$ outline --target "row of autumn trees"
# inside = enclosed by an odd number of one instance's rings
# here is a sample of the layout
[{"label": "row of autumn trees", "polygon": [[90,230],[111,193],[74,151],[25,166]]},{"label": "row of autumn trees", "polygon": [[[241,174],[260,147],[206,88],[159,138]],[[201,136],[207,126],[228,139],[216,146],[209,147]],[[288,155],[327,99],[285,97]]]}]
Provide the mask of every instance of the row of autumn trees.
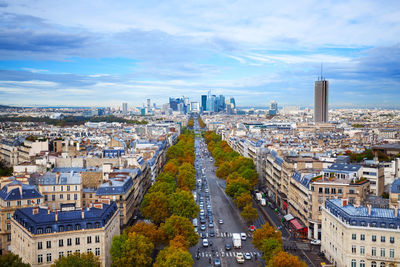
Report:
[{"label": "row of autumn trees", "polygon": [[192,128],[194,125],[194,121],[193,117],[191,117],[188,122],[187,126],[188,128]]},{"label": "row of autumn trees", "polygon": [[267,223],[262,226],[263,227],[258,229],[254,232],[252,242],[255,247],[263,253],[262,259],[266,262],[268,267],[306,267],[307,265],[297,257],[289,253],[283,251],[282,246],[281,232],[277,230],[273,227]]},{"label": "row of autumn trees", "polygon": [[202,119],[201,118],[200,116],[198,119],[198,121],[199,125],[202,130],[205,126],[206,126]]},{"label": "row of autumn trees", "polygon": [[204,137],[210,151],[215,161],[215,166],[218,166],[216,173],[217,177],[226,180],[226,186],[225,190],[226,194],[233,198],[234,202],[241,211],[241,215],[248,223],[254,220],[258,217],[257,210],[252,205],[251,190],[257,185],[258,179],[258,175],[255,169],[255,165],[251,159],[241,156],[230,147],[226,141],[222,141],[220,136],[216,134],[212,131],[204,132]]},{"label": "row of autumn trees", "polygon": [[195,187],[195,170],[193,165],[195,157],[194,150],[194,133],[185,129],[179,137],[176,145],[170,147],[167,152],[167,162],[164,166],[163,172],[159,174],[155,183],[149,190],[144,197],[141,206],[141,212],[143,216],[152,222],[141,222],[129,227],[119,236],[114,237],[111,249],[111,255],[114,266],[151,266],[153,262],[152,257],[157,255],[154,266],[159,267],[175,266],[180,267],[192,266],[194,263],[191,255],[188,250],[191,246],[196,245],[199,237],[195,231],[190,219],[196,217],[199,212],[199,208],[196,204],[193,196],[191,192]]}]

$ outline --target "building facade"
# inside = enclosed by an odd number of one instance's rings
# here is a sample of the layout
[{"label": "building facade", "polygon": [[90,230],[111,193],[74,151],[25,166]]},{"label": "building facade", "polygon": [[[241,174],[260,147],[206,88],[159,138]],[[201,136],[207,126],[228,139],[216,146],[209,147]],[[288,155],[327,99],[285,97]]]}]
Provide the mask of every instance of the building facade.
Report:
[{"label": "building facade", "polygon": [[31,207],[16,210],[11,220],[11,230],[13,238],[11,244],[12,252],[20,256],[24,262],[29,263],[32,267],[41,266],[49,266],[57,259],[63,256],[67,256],[75,252],[85,253],[90,252],[99,257],[103,267],[111,266],[110,248],[112,243],[113,236],[120,234],[119,219],[119,210],[115,203],[112,202],[108,204],[102,203],[97,203],[86,209],[62,212],[50,212],[50,210],[37,207]]},{"label": "building facade", "polygon": [[328,102],[329,88],[328,81],[324,79],[320,79],[322,80],[315,81],[314,94],[314,122],[317,123],[324,123],[328,122]]}]

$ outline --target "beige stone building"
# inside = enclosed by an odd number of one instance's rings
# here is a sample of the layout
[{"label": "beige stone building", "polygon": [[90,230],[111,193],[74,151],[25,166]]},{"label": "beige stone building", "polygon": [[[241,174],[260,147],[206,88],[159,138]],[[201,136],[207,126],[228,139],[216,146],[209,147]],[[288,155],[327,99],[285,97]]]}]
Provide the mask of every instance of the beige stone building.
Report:
[{"label": "beige stone building", "polygon": [[39,266],[49,266],[57,259],[63,256],[67,256],[75,252],[85,253],[91,252],[100,258],[103,267],[111,266],[110,248],[112,243],[113,236],[120,234],[119,210],[114,201],[108,204],[102,203],[95,203],[90,207],[80,210],[60,212],[50,212],[50,210],[37,207],[18,209],[11,220],[12,244],[11,242],[12,252],[19,255],[23,261],[34,267]]},{"label": "beige stone building", "polygon": [[8,253],[10,250],[10,246],[12,238],[11,231],[11,219],[16,209],[28,207],[32,207],[33,204],[41,204],[43,201],[43,197],[37,190],[35,186],[31,186],[15,179],[14,177],[10,177],[2,180],[1,182],[0,201],[0,243],[1,253]]},{"label": "beige stone building", "polygon": [[386,209],[366,207],[355,207],[349,204],[347,199],[334,199],[326,202],[322,210],[322,231],[321,250],[325,255],[335,266],[344,267],[378,267],[399,266],[400,262],[400,220],[397,209]]}]

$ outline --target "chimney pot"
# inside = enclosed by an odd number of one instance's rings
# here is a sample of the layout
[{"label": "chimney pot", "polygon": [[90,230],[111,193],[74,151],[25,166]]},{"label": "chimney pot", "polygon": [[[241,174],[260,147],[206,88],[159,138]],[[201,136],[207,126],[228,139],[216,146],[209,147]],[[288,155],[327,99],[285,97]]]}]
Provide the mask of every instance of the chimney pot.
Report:
[{"label": "chimney pot", "polygon": [[394,215],[396,219],[398,216],[398,206],[395,206],[394,209]]},{"label": "chimney pot", "polygon": [[368,214],[370,217],[371,214],[372,206],[369,204],[367,205],[368,209]]},{"label": "chimney pot", "polygon": [[82,219],[84,219],[85,218],[84,213],[84,208],[82,208],[81,215]]}]

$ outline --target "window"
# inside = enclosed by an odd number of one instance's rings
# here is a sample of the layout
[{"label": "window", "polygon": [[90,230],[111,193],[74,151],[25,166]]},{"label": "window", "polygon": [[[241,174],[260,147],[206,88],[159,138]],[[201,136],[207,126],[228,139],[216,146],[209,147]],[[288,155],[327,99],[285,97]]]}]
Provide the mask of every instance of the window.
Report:
[{"label": "window", "polygon": [[95,254],[96,256],[100,256],[100,248],[95,248]]},{"label": "window", "polygon": [[78,187],[79,186],[75,185],[75,191],[78,191]]},{"label": "window", "polygon": [[7,234],[7,241],[11,241],[11,234]]},{"label": "window", "polygon": [[380,251],[380,255],[381,257],[385,257],[385,248],[381,248]]},{"label": "window", "polygon": [[356,265],[356,261],[357,260],[353,259],[351,261],[351,267],[358,267]]},{"label": "window", "polygon": [[354,189],[349,189],[349,194],[355,194],[355,193]]},{"label": "window", "polygon": [[352,234],[352,240],[356,240],[356,234]]},{"label": "window", "polygon": [[319,193],[323,193],[323,188],[320,187],[319,189]]},{"label": "window", "polygon": [[325,188],[325,194],[329,194],[329,188]]},{"label": "window", "polygon": [[375,242],[376,242],[376,235],[372,235],[372,241]]},{"label": "window", "polygon": [[70,194],[67,194],[67,200],[70,200]]},{"label": "window", "polygon": [[360,240],[364,241],[365,239],[365,234],[361,234],[360,236]]},{"label": "window", "polygon": [[81,253],[80,252],[79,248],[78,250],[76,250],[77,253]]},{"label": "window", "polygon": [[64,231],[64,226],[59,226],[59,230],[60,232]]},{"label": "window", "polygon": [[56,190],[56,187],[54,185],[53,187],[53,192],[57,191]]},{"label": "window", "polygon": [[63,247],[63,239],[60,239],[59,242],[59,247]]},{"label": "window", "polygon": [[67,256],[71,255],[72,253],[72,251],[67,251]]},{"label": "window", "polygon": [[385,267],[385,262],[381,262],[380,265],[380,267]]},{"label": "window", "polygon": [[63,199],[63,194],[60,194],[59,198],[62,199]]},{"label": "window", "polygon": [[338,194],[342,194],[342,189],[340,187],[338,190]]},{"label": "window", "polygon": [[376,256],[376,247],[372,247],[372,252],[371,250],[372,256]]},{"label": "window", "polygon": [[11,230],[11,224],[9,223],[7,223],[7,229],[8,231]]},{"label": "window", "polygon": [[11,219],[11,213],[7,213],[7,219]]},{"label": "window", "polygon": [[59,253],[59,258],[63,257],[64,255],[64,254],[61,250]]},{"label": "window", "polygon": [[45,201],[48,201],[48,195],[45,195],[44,198]]},{"label": "window", "polygon": [[91,247],[90,249],[89,247],[87,250],[87,253],[91,253],[92,251]]},{"label": "window", "polygon": [[52,231],[53,230],[49,227],[46,228],[46,233],[51,233]]},{"label": "window", "polygon": [[8,208],[9,206],[10,208],[11,204],[8,200],[7,205]]},{"label": "window", "polygon": [[354,245],[352,245],[352,253],[355,254],[356,252],[356,246]]},{"label": "window", "polygon": [[360,246],[360,254],[363,255],[365,254],[365,247],[364,246]]},{"label": "window", "polygon": [[394,249],[390,249],[389,253],[389,257],[392,258],[394,258]]},{"label": "window", "polygon": [[98,243],[100,242],[100,237],[101,236],[97,235],[95,237],[95,242]]},{"label": "window", "polygon": [[31,200],[27,200],[27,204],[30,205],[31,205],[32,201]]},{"label": "window", "polygon": [[70,186],[67,186],[67,191],[70,191]]},{"label": "window", "polygon": [[78,199],[78,195],[76,194],[74,194],[74,200],[77,200]]},{"label": "window", "polygon": [[385,240],[385,236],[381,236],[381,242],[383,242],[384,244]]},{"label": "window", "polygon": [[43,263],[43,256],[44,255],[40,254],[38,256],[38,263]]},{"label": "window", "polygon": [[372,261],[371,263],[371,267],[377,267],[377,265],[375,261]]},{"label": "window", "polygon": [[42,249],[43,247],[42,246],[42,242],[38,242],[38,250]]},{"label": "window", "polygon": [[67,245],[70,246],[72,245],[72,240],[73,239],[69,238],[67,240]]},{"label": "window", "polygon": [[92,242],[91,237],[92,236],[87,236],[87,243],[90,244]]},{"label": "window", "polygon": [[362,260],[360,262],[360,267],[365,267],[365,262],[366,261]]},{"label": "window", "polygon": [[76,238],[76,243],[75,241],[76,245],[80,245],[80,238],[78,238],[80,237]]},{"label": "window", "polygon": [[40,204],[40,199],[38,199],[36,200],[37,204]]},{"label": "window", "polygon": [[51,241],[46,241],[46,248],[51,248]]},{"label": "window", "polygon": [[21,201],[19,199],[17,202],[17,206],[21,206]]},{"label": "window", "polygon": [[47,253],[46,258],[47,258],[47,262],[51,262],[52,260],[52,258],[51,253]]},{"label": "window", "polygon": [[390,237],[390,243],[394,243],[394,237]]}]

